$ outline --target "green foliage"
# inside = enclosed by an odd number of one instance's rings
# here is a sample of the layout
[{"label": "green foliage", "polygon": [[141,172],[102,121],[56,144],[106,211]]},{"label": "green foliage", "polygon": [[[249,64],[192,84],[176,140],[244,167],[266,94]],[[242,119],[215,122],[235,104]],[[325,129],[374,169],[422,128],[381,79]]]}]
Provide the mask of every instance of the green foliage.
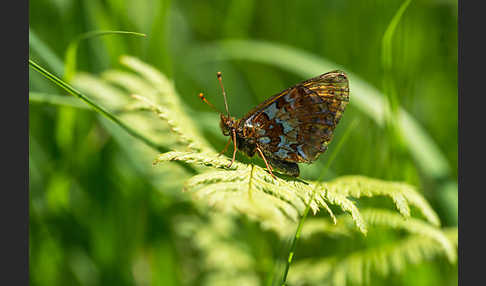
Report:
[{"label": "green foliage", "polygon": [[[382,267],[392,261],[394,271],[399,272],[408,263],[416,263],[425,260],[435,254],[445,253],[451,263],[456,261],[455,243],[449,241],[445,234],[434,226],[440,225],[438,217],[422,196],[411,186],[403,183],[387,182],[360,176],[349,176],[338,178],[328,183],[309,182],[271,177],[264,169],[258,166],[236,163],[230,168],[226,168],[229,161],[214,153],[169,152],[161,155],[155,163],[166,161],[182,161],[188,163],[222,170],[206,172],[195,176],[186,182],[185,189],[194,193],[196,202],[204,202],[211,207],[229,214],[236,213],[243,214],[261,223],[263,227],[270,228],[285,236],[290,234],[289,227],[303,214],[306,203],[312,199],[311,207],[315,214],[321,208],[325,208],[336,224],[336,218],[327,203],[339,206],[342,210],[350,213],[353,221],[360,231],[366,235],[367,229],[366,224],[406,230],[416,236],[394,245],[350,254],[347,259],[326,258],[325,262],[312,266],[299,262],[296,273],[303,272],[302,277],[312,277],[314,282],[328,279],[322,277],[322,273],[332,275],[333,285],[346,285],[347,279],[354,283],[361,283],[364,277],[371,276],[366,271],[378,272],[385,277],[388,273],[387,267]],[[348,197],[359,198],[364,196],[368,197],[381,196],[389,196],[402,216],[398,216],[388,211],[368,209],[361,213],[356,206]],[[432,225],[422,220],[410,218],[404,221],[404,217],[410,217],[410,204],[417,208]],[[292,281],[297,285],[308,280],[298,276]],[[422,243],[423,236],[427,238],[426,243]],[[312,271],[321,273],[321,275],[313,275]],[[335,261],[341,261],[336,268]],[[219,250],[227,255],[232,253]],[[442,246],[438,250],[436,244]],[[373,265],[364,267],[367,263]],[[407,258],[400,259],[402,255]]]},{"label": "green foliage", "polygon": [[[257,263],[254,256],[251,255],[244,243],[239,242],[235,243],[237,236],[237,226],[234,220],[229,217],[216,215],[209,215],[208,222],[196,217],[178,217],[175,219],[176,231],[196,249],[202,256],[199,261],[202,265],[202,270],[207,273],[201,285],[261,285],[259,279],[256,269]],[[194,277],[195,274],[188,271],[188,277]],[[190,284],[195,284],[194,281],[186,281]]]},{"label": "green foliage", "polygon": [[[49,78],[65,89],[60,89],[31,69],[29,73],[29,196],[29,258],[32,285],[280,285],[284,266],[293,255],[286,285],[385,285],[390,286],[457,285],[457,2],[393,1],[386,2],[328,1],[256,2],[252,0],[222,1],[121,1],[37,0],[29,5],[29,36],[30,58],[50,72]],[[340,67],[350,74],[351,101],[329,149],[316,163],[301,166],[301,180],[279,175],[275,180],[268,175],[261,160],[252,160],[238,154],[236,163],[227,169],[228,157],[216,154],[226,143],[218,127],[218,116],[195,96],[202,91],[216,107],[223,108],[215,73],[222,70],[231,113],[239,117],[271,95],[299,81]],[[147,37],[95,37],[69,49],[81,36],[101,30],[121,30],[143,32]],[[396,121],[387,122],[388,96],[396,96]],[[393,61],[392,68],[384,71],[383,58]],[[303,227],[298,240],[296,229],[298,221]],[[308,219],[301,218],[310,209]]]},{"label": "green foliage", "polygon": [[411,0],[405,0],[392,19],[385,32],[382,41],[382,63],[385,69],[389,69],[392,64],[392,38],[401,19],[404,13],[411,2]]},{"label": "green foliage", "polygon": [[[198,169],[200,174],[194,176],[185,182],[185,190],[193,194],[194,202],[206,211],[211,208],[229,215],[233,214],[244,215],[260,223],[264,227],[275,231],[282,236],[289,236],[293,231],[293,227],[303,213],[308,202],[315,215],[322,207],[326,210],[336,225],[337,220],[330,206],[337,206],[344,212],[348,212],[357,228],[365,235],[368,230],[367,224],[383,226],[395,229],[402,229],[417,235],[426,236],[438,242],[451,262],[455,261],[455,250],[441,231],[432,226],[440,224],[438,217],[423,197],[411,186],[403,183],[382,181],[361,176],[349,176],[341,177],[325,183],[311,182],[285,177],[272,178],[267,171],[258,165],[236,162],[229,168],[225,167],[229,164],[228,158],[217,154],[208,144],[198,132],[191,118],[186,114],[183,105],[178,101],[175,89],[164,76],[149,66],[133,58],[125,56],[120,61],[133,72],[109,71],[104,73],[107,81],[117,84],[125,83],[125,87],[132,96],[127,102],[127,107],[115,106],[119,109],[118,116],[123,119],[124,114],[139,113],[148,134],[158,131],[159,141],[172,133],[177,138],[171,143],[164,141],[168,148],[185,149],[189,151],[172,151],[160,155],[153,164],[159,164],[169,161],[179,161],[199,167],[208,167],[216,170],[210,171]],[[378,196],[390,197],[401,215],[398,217],[392,213],[378,210],[367,210],[361,213],[352,199]],[[110,93],[105,91],[108,87],[87,75],[83,75],[74,82],[81,88],[89,86],[94,94],[107,97]],[[418,219],[402,219],[410,216],[410,206],[415,207],[432,225]],[[164,133],[157,129],[158,125],[147,111],[151,111],[168,125]],[[336,276],[337,281],[344,281],[341,276]],[[349,265],[345,263],[343,274]],[[105,104],[110,105],[108,100]]]},{"label": "green foliage", "polygon": [[130,35],[141,36],[145,37],[145,34],[138,33],[125,31],[94,31],[83,34],[79,36],[74,40],[70,43],[66,51],[65,60],[65,66],[64,79],[69,83],[72,79],[76,71],[76,65],[77,53],[78,47],[81,41],[92,38],[97,37],[108,35]]},{"label": "green foliage", "polygon": [[[410,215],[408,202],[412,203],[432,222],[438,224],[438,218],[425,201],[412,187],[404,184],[383,182],[362,177],[349,177],[338,179],[333,182],[321,185],[316,182],[309,182],[279,178],[273,179],[262,167],[235,162],[231,169],[204,173],[191,178],[185,185],[185,189],[197,193],[200,199],[207,200],[208,204],[225,211],[242,213],[261,221],[264,226],[272,228],[281,233],[289,233],[289,223],[297,221],[305,208],[305,204],[311,199],[313,190],[317,188],[317,195],[310,206],[315,214],[321,207],[326,209],[333,219],[335,217],[327,203],[335,204],[351,214],[357,226],[365,234],[366,226],[355,205],[346,196],[358,198],[362,196],[385,195],[391,197],[399,210],[405,217]],[[194,152],[171,152],[160,155],[155,163],[166,161],[180,161],[191,164],[222,169],[229,164],[228,160],[216,154],[199,134],[177,98],[175,91],[165,77],[152,68],[133,58],[121,57],[121,63],[141,74],[137,78],[134,74],[109,71],[105,73],[107,80],[117,83],[126,82],[139,84],[126,84],[125,88],[132,92],[149,95],[150,99],[147,99],[140,95],[133,96],[155,112],[157,116],[165,121],[178,140],[179,147],[185,146]],[[164,104],[164,108],[149,100],[154,100],[158,94],[162,95],[158,101]],[[80,79],[77,84],[87,86],[86,79]],[[179,148],[176,144],[171,148]]]},{"label": "green foliage", "polygon": [[[171,151],[160,155],[153,164],[158,164],[168,161],[178,161],[197,166],[212,168],[216,171],[203,171],[186,181],[184,189],[194,194],[194,202],[206,211],[210,207],[227,214],[242,214],[260,223],[264,227],[275,231],[285,237],[291,234],[296,221],[302,216],[308,203],[315,215],[322,207],[326,210],[336,225],[337,219],[329,205],[337,206],[344,212],[348,212],[357,228],[365,235],[368,231],[367,224],[382,226],[394,229],[402,229],[420,236],[425,236],[439,243],[451,262],[456,261],[455,249],[440,230],[422,220],[410,218],[410,205],[418,209],[429,222],[435,225],[440,225],[438,217],[425,200],[412,186],[402,183],[382,181],[361,176],[349,176],[341,177],[325,183],[305,181],[286,177],[273,178],[266,170],[257,165],[238,162],[227,168],[229,160],[215,152],[202,137],[179,101],[173,86],[164,76],[153,68],[134,58],[123,56],[120,61],[133,72],[109,71],[105,73],[105,77],[110,83],[120,84],[125,83],[131,98],[125,96],[126,105],[122,106],[116,96],[122,95],[115,92],[106,92],[111,87],[85,74],[75,81],[80,88],[89,87],[95,96],[106,105],[118,109],[117,116],[123,119],[127,115],[138,114],[141,122],[146,128],[139,136],[147,136],[154,131],[160,136],[149,140],[159,140],[166,148],[187,149],[188,151]],[[335,283],[344,285],[344,273],[354,273],[360,277],[350,277],[351,281],[362,280],[360,266],[367,262],[368,256],[351,254],[351,258],[342,262],[332,275]],[[382,210],[367,210],[361,213],[352,198],[384,196],[391,198],[401,216]],[[399,253],[415,246],[408,239],[404,246],[386,247],[392,260]],[[152,111],[157,118],[166,122],[167,129],[161,130],[151,114],[146,111]],[[220,251],[229,256],[233,250],[229,247]],[[319,268],[326,269],[337,268],[321,264],[317,264]],[[171,132],[177,139],[170,141],[160,139],[170,137]],[[404,261],[399,261],[398,269],[403,268]],[[383,269],[376,267],[375,271],[385,274]],[[131,116],[131,120],[124,119],[131,124],[136,121]],[[326,258],[325,263],[329,263],[335,258]],[[55,78],[70,91],[71,88]],[[110,104],[110,95],[112,100],[119,105]],[[353,268],[357,272],[348,272],[349,268]],[[388,255],[380,252],[379,257]],[[306,271],[314,268],[305,266]],[[375,266],[385,261],[375,262]],[[77,92],[82,99],[86,97]],[[93,105],[91,99],[86,100]],[[327,270],[321,273],[331,273]],[[297,273],[302,270],[297,268]]]},{"label": "green foliage", "polygon": [[[118,115],[122,118],[125,116],[131,118],[126,122],[137,123],[134,128],[143,129],[142,134],[154,141],[163,148],[172,149],[182,145],[194,150],[207,150],[211,149],[183,110],[185,109],[184,104],[179,99],[171,82],[163,75],[155,69],[132,57],[124,56],[120,58],[120,63],[133,71],[131,72],[116,70],[111,70],[104,73],[101,80],[87,74],[83,74],[73,79],[73,84],[79,87],[113,109],[119,109],[123,106],[126,110],[121,110]],[[168,136],[169,130],[177,134],[175,142],[172,136]],[[156,117],[147,114],[147,110],[153,110]],[[124,89],[129,93],[119,91],[120,87]],[[155,120],[158,117],[165,120]]]},{"label": "green foliage", "polygon": [[[258,41],[240,40],[227,40],[220,43],[206,46],[202,48],[198,47],[191,51],[189,55],[192,62],[203,63],[216,60],[221,61],[232,59],[255,61],[273,65],[300,75],[304,78],[309,78],[324,71],[338,68],[344,69],[337,64],[308,53],[283,45]],[[396,127],[407,142],[406,146],[422,168],[423,172],[432,177],[440,177],[446,175],[449,171],[449,167],[440,149],[418,123],[404,110],[398,110]],[[350,91],[351,103],[380,125],[385,123],[386,115],[389,111],[389,107],[381,92],[355,74],[348,71],[347,73],[350,79]]]},{"label": "green foliage", "polygon": [[[347,252],[334,255],[326,255],[321,258],[314,257],[298,260],[292,268],[289,277],[289,285],[355,285],[370,284],[375,274],[383,277],[402,272],[406,269],[407,265],[419,265],[437,257],[446,256],[452,264],[457,261],[456,249],[457,245],[457,228],[447,228],[442,230],[416,219],[404,219],[396,214],[389,211],[376,209],[366,209],[361,212],[364,218],[369,224],[373,232],[379,232],[383,235],[393,229],[401,229],[408,233],[400,238],[365,248],[353,249]],[[342,223],[331,227],[326,220],[314,219],[307,222],[303,230],[304,239],[309,239],[313,236],[320,234],[349,242],[353,240],[353,234]]]},{"label": "green foliage", "polygon": [[387,196],[391,198],[395,204],[399,212],[404,216],[410,216],[409,204],[417,208],[428,221],[438,227],[440,224],[439,218],[422,196],[416,191],[414,187],[404,183],[398,182],[386,182],[361,176],[344,176],[334,180],[332,186],[333,190],[347,196],[355,198],[379,196]]}]

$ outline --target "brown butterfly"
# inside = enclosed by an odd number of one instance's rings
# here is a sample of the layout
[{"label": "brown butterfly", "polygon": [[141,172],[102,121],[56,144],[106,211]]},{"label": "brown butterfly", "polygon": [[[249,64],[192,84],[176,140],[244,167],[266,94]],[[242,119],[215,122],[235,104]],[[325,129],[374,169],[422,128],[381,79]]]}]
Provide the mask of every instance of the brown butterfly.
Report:
[{"label": "brown butterfly", "polygon": [[[234,144],[234,150],[232,160],[228,167],[233,164],[238,149],[251,158],[256,152],[263,160],[272,177],[272,167],[289,175],[297,177],[300,173],[297,163],[311,163],[327,150],[327,146],[332,138],[333,132],[341,118],[345,108],[349,101],[349,89],[348,78],[344,72],[335,70],[299,83],[269,98],[247,113],[245,117],[237,120],[230,115],[220,72],[216,73],[223,92],[227,115],[220,113],[220,126],[224,136],[230,136],[223,153],[232,140]],[[201,93],[200,98],[214,108]]]}]

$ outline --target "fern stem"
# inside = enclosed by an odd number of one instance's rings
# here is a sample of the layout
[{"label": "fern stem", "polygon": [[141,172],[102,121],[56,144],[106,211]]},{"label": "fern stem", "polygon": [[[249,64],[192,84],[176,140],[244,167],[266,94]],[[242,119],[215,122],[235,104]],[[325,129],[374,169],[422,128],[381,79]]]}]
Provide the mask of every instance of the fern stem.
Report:
[{"label": "fern stem", "polygon": [[252,163],[251,167],[251,171],[250,174],[248,190],[249,199],[251,202],[252,198],[252,184],[253,178],[254,166]]},{"label": "fern stem", "polygon": [[[288,259],[287,259],[281,285],[285,286],[285,284],[288,273],[294,254],[297,242],[300,237],[304,222],[309,212],[311,204],[314,199],[316,192],[319,183],[317,183],[314,189],[311,197],[307,203],[306,208],[300,220],[290,248]],[[344,143],[348,138],[357,123],[357,119],[354,119],[346,130],[342,137],[338,142],[336,147],[330,156],[325,167],[318,178],[317,182],[320,182],[339,152]]]},{"label": "fern stem", "polygon": [[[33,61],[34,60],[29,59],[29,65],[35,70],[45,77],[53,82],[65,90],[72,95],[80,99],[102,115],[109,119],[115,123],[127,132],[137,139],[143,142],[147,145],[153,148],[162,153],[170,151],[167,147],[158,144],[140,133],[123,122],[117,117],[96,103],[80,92],[39,65]],[[182,162],[176,162],[188,171],[194,174],[196,173],[194,168]]]},{"label": "fern stem", "polygon": [[357,119],[354,119],[347,128],[344,133],[341,139],[338,141],[336,146],[333,151],[330,155],[324,168],[317,180],[317,182],[320,182],[323,178],[326,172],[329,168],[331,164],[334,160],[342,147],[347,140],[352,131],[355,127],[357,125],[358,121]]},{"label": "fern stem", "polygon": [[293,258],[297,243],[298,239],[299,240],[304,222],[309,212],[311,203],[313,201],[316,191],[315,193],[315,189],[312,195],[312,196],[308,202],[303,214],[300,220],[290,248],[289,255],[286,264],[282,280],[282,286],[285,286],[285,284],[290,266],[291,263]]}]

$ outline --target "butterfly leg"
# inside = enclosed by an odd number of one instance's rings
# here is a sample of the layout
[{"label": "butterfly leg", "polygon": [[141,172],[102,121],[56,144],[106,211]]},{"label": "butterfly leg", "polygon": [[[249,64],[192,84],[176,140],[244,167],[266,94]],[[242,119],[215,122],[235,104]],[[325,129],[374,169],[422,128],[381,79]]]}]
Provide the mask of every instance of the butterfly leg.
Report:
[{"label": "butterfly leg", "polygon": [[232,137],[234,144],[234,150],[232,159],[231,163],[227,166],[227,168],[231,167],[235,160],[235,156],[237,151],[236,138],[236,132],[233,128],[232,133]]},{"label": "butterfly leg", "polygon": [[227,142],[224,148],[221,152],[218,153],[218,156],[226,152],[226,150],[227,150],[232,139],[231,137],[230,137]]},{"label": "butterfly leg", "polygon": [[256,149],[258,152],[260,156],[264,161],[268,170],[272,177],[276,179],[276,177],[273,173],[272,171],[273,169],[268,163],[264,155],[263,154],[263,153],[259,147],[256,148]]},{"label": "butterfly leg", "polygon": [[300,173],[299,167],[296,163],[284,161],[269,157],[268,160],[270,164],[271,164],[277,169],[288,175],[296,177],[298,177]]}]

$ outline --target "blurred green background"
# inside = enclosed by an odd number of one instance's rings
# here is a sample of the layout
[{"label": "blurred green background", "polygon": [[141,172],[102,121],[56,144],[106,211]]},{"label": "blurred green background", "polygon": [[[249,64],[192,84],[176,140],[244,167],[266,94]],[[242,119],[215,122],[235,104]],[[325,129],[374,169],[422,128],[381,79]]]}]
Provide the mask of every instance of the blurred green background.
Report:
[{"label": "blurred green background", "polygon": [[[218,117],[195,96],[202,91],[220,110],[224,107],[216,77],[216,71],[222,71],[232,116],[240,117],[266,98],[306,78],[296,69],[300,66],[299,56],[313,55],[318,59],[332,63],[375,87],[383,98],[406,110],[437,147],[440,167],[431,170],[420,163],[420,158],[429,156],[429,150],[419,147],[415,155],[409,146],[422,141],[414,129],[397,132],[393,123],[380,125],[353,102],[354,95],[334,136],[339,137],[355,119],[358,123],[327,174],[327,179],[350,174],[359,174],[382,179],[407,182],[418,187],[440,217],[443,226],[457,226],[457,2],[445,0],[412,0],[394,31],[390,47],[384,46],[382,38],[403,1],[263,1],[243,0],[223,1],[89,0],[36,0],[29,3],[30,57],[62,78],[64,57],[69,43],[85,32],[97,30],[120,30],[144,33],[146,38],[122,35],[110,35],[81,41],[77,53],[77,71],[98,75],[108,69],[121,68],[119,57],[125,54],[137,57],[158,69],[173,81],[178,93],[201,130],[216,149],[222,148],[226,140],[219,132]],[[32,285],[212,285],[206,278],[206,262],[192,239],[179,231],[181,216],[199,220],[201,215],[185,193],[181,192],[184,177],[166,176],[154,183],[151,162],[157,155],[156,150],[147,150],[154,157],[140,158],[133,154],[129,136],[89,109],[49,104],[31,100],[29,108],[30,234],[30,277]],[[400,273],[376,277],[371,285],[457,285],[457,265],[450,265],[446,260],[435,258],[425,263],[409,266]],[[260,284],[267,283],[272,261],[287,251],[272,233],[264,232],[251,222],[239,221],[245,231],[241,235],[249,244],[243,248],[261,259],[256,271]],[[295,52],[296,58],[281,57],[281,64],[273,62],[262,49],[244,51],[245,56],[232,56],[232,44],[251,43],[275,45]],[[66,93],[29,69],[29,91],[61,95]],[[316,179],[328,156],[324,154],[316,164],[301,167],[304,179]],[[302,243],[296,251],[309,254],[316,245]],[[386,49],[391,49],[391,65],[385,64]],[[349,86],[353,93],[353,76]]]}]

